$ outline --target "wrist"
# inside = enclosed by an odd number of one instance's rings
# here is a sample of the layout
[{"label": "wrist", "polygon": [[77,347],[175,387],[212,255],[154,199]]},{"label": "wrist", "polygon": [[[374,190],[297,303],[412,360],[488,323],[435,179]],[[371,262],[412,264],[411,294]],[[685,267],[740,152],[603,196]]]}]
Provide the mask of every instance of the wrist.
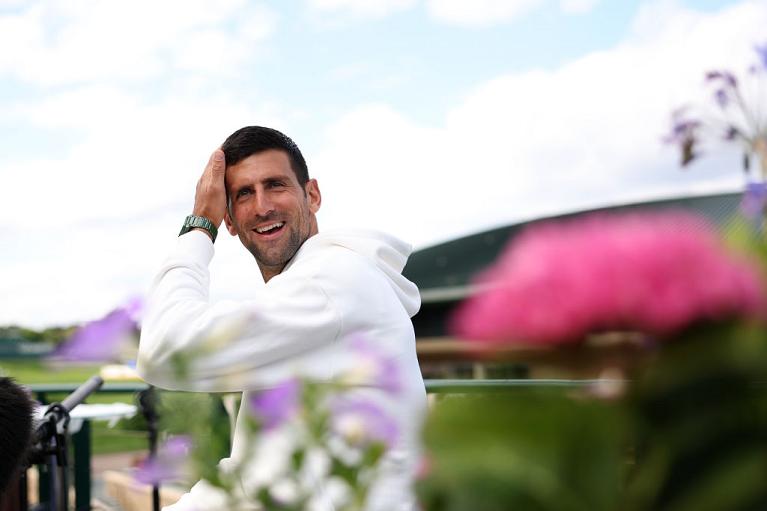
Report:
[{"label": "wrist", "polygon": [[195,207],[190,215],[200,217],[207,219],[217,228],[220,226],[223,220],[223,212],[211,211],[209,208]]},{"label": "wrist", "polygon": [[202,230],[209,236],[212,242],[215,242],[217,235],[217,228],[210,219],[202,216],[194,215],[188,215],[185,219],[178,236],[180,236],[189,232],[192,230]]}]

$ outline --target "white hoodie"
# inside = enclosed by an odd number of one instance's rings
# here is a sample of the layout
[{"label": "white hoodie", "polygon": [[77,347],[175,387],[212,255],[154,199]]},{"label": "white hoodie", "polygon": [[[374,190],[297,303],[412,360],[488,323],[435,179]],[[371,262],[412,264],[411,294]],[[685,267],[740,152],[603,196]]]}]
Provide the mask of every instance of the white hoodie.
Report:
[{"label": "white hoodie", "polygon": [[[295,375],[326,381],[353,367],[355,361],[349,344],[360,335],[399,361],[402,392],[393,399],[380,389],[360,388],[359,392],[383,405],[399,425],[400,441],[387,453],[382,476],[374,488],[366,510],[410,511],[416,508],[410,487],[418,459],[418,436],[426,404],[425,390],[417,359],[411,318],[418,310],[421,301],[416,286],[400,274],[412,248],[399,240],[381,233],[357,231],[323,232],[308,238],[285,269],[262,288],[254,289],[252,299],[242,302],[208,303],[209,263],[213,256],[213,245],[207,235],[196,230],[179,237],[175,250],[165,262],[153,284],[144,314],[138,360],[138,371],[146,381],[166,389],[211,392],[245,391],[242,402],[248,403],[248,392],[269,387]],[[202,480],[175,505],[166,509],[208,511],[228,509],[222,494]],[[248,460],[253,466],[242,482],[246,489],[268,471],[270,454],[262,449],[258,459]],[[242,406],[235,430],[230,459],[240,461],[245,452],[246,439],[241,424],[248,407]],[[175,354],[192,355],[184,380],[178,379],[171,368]],[[318,510],[333,510],[331,504],[318,502]],[[276,437],[268,442],[273,449],[281,443]],[[259,509],[244,504],[242,509]],[[222,460],[222,469],[231,462]]]}]

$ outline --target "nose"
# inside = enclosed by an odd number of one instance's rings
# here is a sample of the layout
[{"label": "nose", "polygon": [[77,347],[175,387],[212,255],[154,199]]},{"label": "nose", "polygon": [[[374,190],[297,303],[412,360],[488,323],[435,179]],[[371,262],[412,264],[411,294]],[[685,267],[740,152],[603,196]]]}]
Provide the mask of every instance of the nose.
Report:
[{"label": "nose", "polygon": [[257,217],[261,217],[265,218],[271,215],[274,211],[274,205],[268,195],[261,190],[258,191],[260,192],[255,194],[254,209],[255,207],[254,213]]}]

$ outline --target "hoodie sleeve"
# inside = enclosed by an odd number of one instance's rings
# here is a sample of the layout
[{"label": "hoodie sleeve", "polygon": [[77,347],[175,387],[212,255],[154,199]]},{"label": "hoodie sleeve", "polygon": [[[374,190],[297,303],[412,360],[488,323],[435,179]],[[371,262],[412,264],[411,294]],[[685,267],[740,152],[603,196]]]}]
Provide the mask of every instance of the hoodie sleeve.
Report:
[{"label": "hoodie sleeve", "polygon": [[253,299],[243,302],[227,302],[209,303],[209,264],[213,256],[213,247],[205,234],[193,231],[179,238],[175,250],[166,261],[155,279],[147,301],[142,328],[137,365],[138,373],[148,382],[166,389],[214,392],[240,391],[269,385],[290,374],[297,373],[321,379],[332,377],[332,364],[316,364],[323,352],[331,351],[340,331],[340,318],[325,292],[313,279],[277,278],[267,287],[257,290]]}]

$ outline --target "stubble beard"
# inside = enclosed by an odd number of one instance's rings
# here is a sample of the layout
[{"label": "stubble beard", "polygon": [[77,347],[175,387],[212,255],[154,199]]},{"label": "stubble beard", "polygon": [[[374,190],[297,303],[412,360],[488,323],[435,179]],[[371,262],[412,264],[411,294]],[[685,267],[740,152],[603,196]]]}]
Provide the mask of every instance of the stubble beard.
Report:
[{"label": "stubble beard", "polygon": [[254,257],[259,267],[263,269],[266,268],[277,272],[281,271],[284,267],[293,257],[305,240],[297,230],[291,229],[287,238],[281,246],[275,246],[264,249],[254,242],[250,240],[244,243],[246,247]]}]

